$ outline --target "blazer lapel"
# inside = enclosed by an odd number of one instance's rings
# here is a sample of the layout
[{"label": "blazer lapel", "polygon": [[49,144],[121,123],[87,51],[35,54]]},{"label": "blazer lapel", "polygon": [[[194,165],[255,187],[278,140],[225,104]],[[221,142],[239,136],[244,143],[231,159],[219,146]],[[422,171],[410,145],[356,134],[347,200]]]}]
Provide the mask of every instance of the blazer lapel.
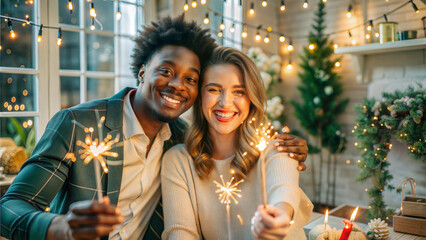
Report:
[{"label": "blazer lapel", "polygon": [[107,194],[110,199],[111,204],[117,204],[120,190],[123,170],[123,162],[124,158],[123,151],[123,105],[125,95],[133,88],[126,88],[121,91],[109,99],[107,105],[107,109],[105,122],[105,126],[107,133],[112,136],[112,138],[119,137],[119,142],[115,144],[111,150],[111,152],[115,152],[118,154],[118,158],[111,157],[107,157],[107,163],[109,171],[107,175]]}]

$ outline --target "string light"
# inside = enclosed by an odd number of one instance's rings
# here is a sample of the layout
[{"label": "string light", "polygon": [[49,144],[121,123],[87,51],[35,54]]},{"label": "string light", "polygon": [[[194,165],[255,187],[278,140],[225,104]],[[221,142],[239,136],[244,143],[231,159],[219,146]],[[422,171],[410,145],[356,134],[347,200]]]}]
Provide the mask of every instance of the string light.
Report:
[{"label": "string light", "polygon": [[68,3],[68,8],[70,13],[72,14],[73,12],[73,5],[72,0],[69,0]]},{"label": "string light", "polygon": [[255,38],[256,41],[260,41],[261,37],[259,31],[257,31]]},{"label": "string light", "polygon": [[206,13],[205,17],[203,21],[203,23],[207,25],[208,23],[209,25],[209,13]]},{"label": "string light", "polygon": [[308,2],[309,1],[305,0],[303,4],[303,8],[306,8],[304,9],[308,8]]},{"label": "string light", "polygon": [[116,20],[119,21],[121,19],[122,15],[120,9],[120,1],[118,1],[117,8],[116,16]]},{"label": "string light", "polygon": [[7,19],[8,23],[8,26],[10,31],[10,35],[11,39],[15,39],[16,38],[16,34],[13,29],[12,22],[10,19],[10,18]]},{"label": "string light", "polygon": [[379,32],[376,32],[375,35],[376,38],[379,38],[380,36]]},{"label": "string light", "polygon": [[323,3],[326,3],[328,1],[326,0],[322,0]]},{"label": "string light", "polygon": [[294,50],[294,48],[292,44],[292,40],[290,38],[290,42],[287,48],[289,50],[287,51],[291,51],[290,52]]},{"label": "string light", "polygon": [[269,35],[269,34],[266,34],[266,38],[265,36],[264,41],[266,43],[268,43],[270,42]]},{"label": "string light", "polygon": [[338,68],[342,65],[341,64],[338,60],[336,63],[335,61],[335,67]]},{"label": "string light", "polygon": [[383,16],[385,20],[385,22],[388,22],[388,19],[386,14],[383,15]]},{"label": "string light", "polygon": [[226,27],[224,23],[224,18],[222,17],[221,23],[219,27],[221,31],[222,29],[222,31],[225,30]]},{"label": "string light", "polygon": [[26,20],[26,24],[28,24],[29,26],[30,22],[29,15],[27,15],[25,16]]},{"label": "string light", "polygon": [[367,40],[371,38],[370,34],[368,32],[365,37]]},{"label": "string light", "polygon": [[185,0],[185,4],[183,8],[185,10],[183,11],[188,11],[189,9],[188,0]]},{"label": "string light", "polygon": [[373,27],[373,20],[369,20],[367,28],[368,31],[371,31]]},{"label": "string light", "polygon": [[94,26],[95,22],[95,18],[93,17],[91,17],[91,24],[90,28],[91,30],[95,30],[95,24]]},{"label": "string light", "polygon": [[252,15],[254,15],[255,12],[254,7],[254,3],[252,2],[251,1],[249,13]]},{"label": "string light", "polygon": [[196,0],[193,0],[191,4],[192,8],[196,8],[197,7],[197,3]]},{"label": "string light", "polygon": [[222,38],[223,36],[223,31],[221,29],[218,33],[218,37]]},{"label": "string light", "polygon": [[338,48],[338,44],[335,43],[333,46],[334,49],[337,49]]},{"label": "string light", "polygon": [[38,36],[37,41],[40,42],[42,41],[42,32],[43,24],[41,24],[38,34]]},{"label": "string light", "polygon": [[414,0],[410,0],[412,6],[415,12],[415,13],[419,13],[419,10],[416,5],[413,1]]},{"label": "string light", "polygon": [[230,29],[230,32],[233,33],[235,32],[235,24],[233,23]]},{"label": "string light", "polygon": [[242,34],[241,33],[242,38],[246,38],[248,34],[247,33],[247,25],[243,25],[243,29]]},{"label": "string light", "polygon": [[347,13],[346,14],[346,15],[349,19],[352,15],[352,7],[353,9],[352,4],[349,4]]},{"label": "string light", "polygon": [[311,44],[307,47],[311,50],[314,50],[315,49],[315,45],[314,44]]},{"label": "string light", "polygon": [[265,0],[262,1],[262,6],[265,7],[267,6],[267,1]]},{"label": "string light", "polygon": [[284,0],[281,0],[281,4],[280,9],[282,12],[285,11],[286,8]]},{"label": "string light", "polygon": [[289,61],[289,62],[286,68],[289,70],[292,70],[293,68],[292,62],[290,58]]},{"label": "string light", "polygon": [[57,45],[60,46],[61,46],[62,42],[62,31],[60,27],[58,30]]},{"label": "string light", "polygon": [[284,41],[285,43],[285,39],[284,35],[282,35],[279,37],[279,41],[283,43]]},{"label": "string light", "polygon": [[203,5],[207,4],[206,3],[206,0],[202,0],[199,2]]},{"label": "string light", "polygon": [[90,3],[90,9],[89,13],[92,18],[95,18],[96,16],[96,11],[94,7],[94,3]]}]

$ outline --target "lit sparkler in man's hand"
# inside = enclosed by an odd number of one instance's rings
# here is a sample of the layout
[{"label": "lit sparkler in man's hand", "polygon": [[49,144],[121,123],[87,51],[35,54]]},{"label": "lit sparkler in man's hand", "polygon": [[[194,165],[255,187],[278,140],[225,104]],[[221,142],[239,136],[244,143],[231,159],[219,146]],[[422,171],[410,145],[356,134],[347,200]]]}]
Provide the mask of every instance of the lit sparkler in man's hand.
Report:
[{"label": "lit sparkler in man's hand", "polygon": [[[102,128],[105,120],[105,116],[103,116],[99,119],[98,112],[96,110],[96,116],[99,120],[98,123],[98,131],[99,139],[98,138],[93,139],[92,135],[94,131],[93,127],[84,127],[80,122],[75,122],[78,126],[82,127],[87,134],[84,141],[78,140],[77,139],[76,144],[83,148],[79,150],[81,160],[84,160],[84,164],[88,164],[92,159],[96,159],[98,161],[93,161],[96,181],[96,185],[98,198],[99,201],[102,201],[103,196],[101,187],[100,164],[104,172],[104,173],[108,173],[108,168],[104,156],[118,157],[118,153],[109,151],[115,143],[116,144],[119,140],[119,134],[113,140],[111,135],[109,133],[104,139]],[[68,153],[66,157],[70,159],[74,162],[77,161],[73,153]],[[102,142],[99,143],[99,140],[103,138]]]},{"label": "lit sparkler in man's hand", "polygon": [[221,203],[226,204],[227,217],[228,239],[230,240],[232,239],[231,234],[230,210],[230,204],[232,199],[237,205],[238,201],[237,198],[241,198],[241,190],[237,188],[239,184],[243,182],[244,180],[242,179],[234,183],[234,177],[231,177],[230,181],[229,181],[225,183],[225,182],[222,175],[220,175],[221,181],[221,183],[214,181],[217,187],[217,189],[215,192],[219,194],[219,199]]}]

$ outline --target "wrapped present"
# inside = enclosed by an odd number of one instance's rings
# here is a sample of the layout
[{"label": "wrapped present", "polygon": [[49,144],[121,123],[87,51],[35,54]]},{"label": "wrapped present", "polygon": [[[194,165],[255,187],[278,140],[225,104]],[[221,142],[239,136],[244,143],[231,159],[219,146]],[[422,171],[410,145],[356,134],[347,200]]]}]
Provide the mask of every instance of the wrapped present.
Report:
[{"label": "wrapped present", "polygon": [[[426,197],[416,197],[416,181],[412,178],[407,178],[404,182],[399,185],[397,189],[401,189],[401,212],[393,217],[393,223],[394,231],[413,234],[424,236],[426,236],[426,228],[423,226],[426,226]],[[404,189],[409,182],[413,196],[408,196],[404,197]]]}]

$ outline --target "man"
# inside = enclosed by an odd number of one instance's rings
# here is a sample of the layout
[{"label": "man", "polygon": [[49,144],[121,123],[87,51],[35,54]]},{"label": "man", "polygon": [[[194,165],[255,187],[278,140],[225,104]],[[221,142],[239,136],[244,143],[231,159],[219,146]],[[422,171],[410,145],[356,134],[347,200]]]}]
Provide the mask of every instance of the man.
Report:
[{"label": "man", "polygon": [[[209,58],[216,45],[206,30],[202,30],[195,22],[187,23],[181,16],[175,19],[165,18],[145,29],[136,41],[137,45],[134,54],[133,70],[140,83],[137,89],[125,89],[111,98],[92,101],[59,112],[52,118],[31,157],[26,161],[18,175],[1,202],[1,231],[4,236],[15,239],[92,239],[109,235],[109,239],[152,239],[161,235],[162,222],[156,222],[155,218],[161,217],[161,209],[155,208],[160,199],[160,160],[163,152],[175,144],[182,142],[186,125],[178,117],[192,106],[198,95],[198,81],[204,64]],[[103,201],[94,201],[97,191],[93,164],[86,165],[79,159],[81,147],[76,143],[84,140],[89,131],[94,138],[100,137],[96,127],[101,118],[105,120],[100,130],[110,138],[119,137],[119,143],[109,151],[117,153],[118,157],[106,157],[109,173],[101,175],[101,186],[104,197]],[[303,162],[306,157],[307,149],[305,140],[292,139],[281,144],[294,145],[287,149]],[[86,130],[93,126],[93,131]],[[77,160],[73,161],[73,155]]]}]

